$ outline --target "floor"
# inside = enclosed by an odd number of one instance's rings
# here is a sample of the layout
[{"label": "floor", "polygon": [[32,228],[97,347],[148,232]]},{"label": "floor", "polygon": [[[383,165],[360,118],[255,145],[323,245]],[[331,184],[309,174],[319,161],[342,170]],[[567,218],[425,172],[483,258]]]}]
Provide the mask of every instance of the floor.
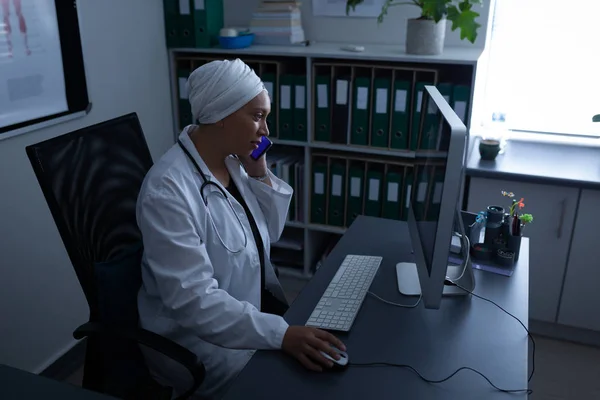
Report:
[{"label": "floor", "polygon": [[[600,348],[590,347],[577,344],[540,337],[535,337],[536,345],[536,370],[530,386],[533,392],[529,400],[600,400]],[[305,281],[282,277],[281,282],[291,303],[302,289]],[[67,379],[67,382],[77,385],[81,385],[82,371],[81,369]]]}]

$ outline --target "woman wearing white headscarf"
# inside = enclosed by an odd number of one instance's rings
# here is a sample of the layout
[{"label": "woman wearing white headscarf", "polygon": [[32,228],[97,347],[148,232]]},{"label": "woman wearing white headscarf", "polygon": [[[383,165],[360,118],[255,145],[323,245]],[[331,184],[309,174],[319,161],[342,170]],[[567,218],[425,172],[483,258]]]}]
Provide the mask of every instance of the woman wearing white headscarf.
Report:
[{"label": "woman wearing white headscarf", "polygon": [[[138,297],[141,326],[169,338],[193,351],[206,366],[206,377],[197,394],[201,398],[219,398],[257,349],[284,350],[310,369],[319,370],[333,365],[318,350],[324,351],[337,358],[329,343],[343,350],[345,346],[331,334],[314,328],[288,325],[282,316],[288,306],[269,258],[270,243],[278,240],[283,230],[293,189],[268,171],[265,156],[256,161],[249,156],[263,137],[269,134],[266,118],[270,111],[270,100],[262,82],[246,64],[238,59],[233,61],[213,61],[195,70],[188,79],[187,89],[196,125],[187,126],[180,134],[178,143],[156,163],[146,177],[138,199],[137,220],[143,236],[144,252],[142,271],[143,284]],[[145,349],[147,361],[156,378],[180,393],[188,388],[191,382],[184,370],[173,361]]]}]

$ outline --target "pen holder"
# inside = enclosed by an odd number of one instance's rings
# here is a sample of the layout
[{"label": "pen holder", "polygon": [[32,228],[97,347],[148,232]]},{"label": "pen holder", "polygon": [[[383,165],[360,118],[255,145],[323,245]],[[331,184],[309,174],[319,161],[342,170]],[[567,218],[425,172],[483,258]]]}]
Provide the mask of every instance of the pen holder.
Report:
[{"label": "pen holder", "polygon": [[496,260],[499,265],[506,266],[512,266],[514,263],[514,259],[515,253],[507,249],[498,249],[496,253]]},{"label": "pen holder", "polygon": [[510,235],[508,235],[507,238],[506,248],[514,253],[514,262],[518,261],[519,257],[522,236]]}]

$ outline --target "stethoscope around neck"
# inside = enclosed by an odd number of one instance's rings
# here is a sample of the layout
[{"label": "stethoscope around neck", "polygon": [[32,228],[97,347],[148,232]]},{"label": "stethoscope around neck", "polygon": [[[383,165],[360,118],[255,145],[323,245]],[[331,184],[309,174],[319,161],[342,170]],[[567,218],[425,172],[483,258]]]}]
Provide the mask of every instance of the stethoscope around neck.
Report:
[{"label": "stethoscope around neck", "polygon": [[[200,187],[200,195],[208,211],[208,199],[212,193],[213,196],[221,197],[228,203],[231,210],[238,222],[240,230],[244,236],[244,244],[239,250],[233,250],[227,246],[221,236],[211,215],[210,211],[207,213],[208,217],[219,240],[224,248],[231,253],[238,254],[246,248],[248,240],[243,224],[233,206],[230,199],[220,185],[208,179],[196,161],[182,142],[178,139],[178,144],[192,163],[201,177],[203,181]],[[206,196],[204,194],[204,189],[210,189],[210,185],[218,190],[210,190]]]}]

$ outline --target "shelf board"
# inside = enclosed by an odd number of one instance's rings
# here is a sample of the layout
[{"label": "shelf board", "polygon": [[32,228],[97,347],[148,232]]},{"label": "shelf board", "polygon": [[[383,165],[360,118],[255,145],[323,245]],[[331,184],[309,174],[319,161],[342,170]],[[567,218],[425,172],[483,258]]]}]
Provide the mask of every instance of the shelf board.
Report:
[{"label": "shelf board", "polygon": [[275,144],[301,147],[305,147],[309,144],[306,142],[290,140],[283,140],[276,138],[270,138],[272,137],[268,138]]},{"label": "shelf board", "polygon": [[312,223],[307,225],[308,228],[312,230],[331,233],[339,234],[343,234],[346,230],[346,228],[341,227],[331,226],[319,224],[312,224]]},{"label": "shelf board", "polygon": [[289,277],[298,279],[309,280],[311,279],[313,275],[311,272],[307,273],[305,273],[300,269],[296,268],[277,265],[277,268],[280,274],[280,276],[285,277]]},{"label": "shelf board", "polygon": [[301,45],[280,46],[272,45],[255,45],[242,49],[225,49],[217,47],[209,48],[171,48],[170,52],[179,53],[211,54],[234,54],[280,56],[325,58],[332,59],[347,59],[377,61],[389,61],[418,63],[464,64],[476,65],[482,53],[482,49],[468,46],[445,46],[443,54],[435,56],[412,55],[406,54],[404,46],[394,45],[364,44],[365,52],[352,52],[341,50],[343,43],[319,42],[307,46]]},{"label": "shelf board", "polygon": [[343,144],[334,144],[323,142],[312,142],[308,145],[313,149],[333,150],[366,154],[381,155],[392,156],[401,158],[416,159],[416,153],[412,151],[391,150],[383,148],[379,148],[367,146],[362,146]]},{"label": "shelf board", "polygon": [[306,228],[306,224],[296,221],[286,221],[285,225],[286,227],[301,228]]}]

